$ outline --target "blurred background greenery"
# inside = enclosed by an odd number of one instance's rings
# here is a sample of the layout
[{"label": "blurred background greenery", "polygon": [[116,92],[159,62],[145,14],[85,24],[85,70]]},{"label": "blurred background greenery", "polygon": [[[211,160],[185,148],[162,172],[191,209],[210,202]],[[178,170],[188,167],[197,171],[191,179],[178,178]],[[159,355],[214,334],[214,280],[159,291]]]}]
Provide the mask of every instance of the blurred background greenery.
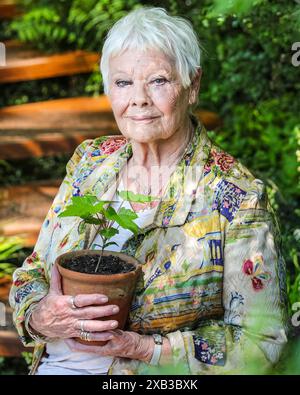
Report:
[{"label": "blurred background greenery", "polygon": [[[293,304],[300,301],[300,270],[299,253],[300,235],[299,216],[300,106],[299,94],[300,82],[300,68],[292,65],[292,43],[300,41],[300,3],[291,0],[166,0],[162,3],[158,1],[116,0],[22,0],[26,13],[17,20],[0,22],[0,40],[15,38],[32,44],[46,52],[56,52],[79,48],[100,52],[105,34],[115,21],[132,9],[141,5],[163,6],[172,14],[187,17],[192,23],[203,45],[203,76],[200,97],[200,108],[217,112],[223,120],[222,127],[209,133],[213,140],[231,154],[239,159],[259,178],[267,184],[269,197],[280,221],[282,240],[282,250],[288,267],[288,285],[289,307],[291,314]],[[5,85],[1,88],[0,107],[43,100],[83,95],[96,96],[103,93],[100,74],[98,70],[91,74]],[[63,177],[69,154],[54,157],[0,162],[0,185],[12,185],[34,180],[42,180],[48,173],[54,178]],[[287,357],[273,373],[300,374],[299,334],[294,327],[291,337],[291,342],[286,352]],[[0,363],[1,371],[14,371],[4,358]],[[20,250],[19,260],[7,257],[6,261],[21,264],[25,250]]]}]

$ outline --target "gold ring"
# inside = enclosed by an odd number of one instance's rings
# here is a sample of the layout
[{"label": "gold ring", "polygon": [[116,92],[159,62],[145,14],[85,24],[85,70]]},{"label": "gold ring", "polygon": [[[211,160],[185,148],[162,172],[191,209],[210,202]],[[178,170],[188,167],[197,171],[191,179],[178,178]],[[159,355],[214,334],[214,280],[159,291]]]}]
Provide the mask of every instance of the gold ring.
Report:
[{"label": "gold ring", "polygon": [[80,339],[87,341],[91,341],[90,336],[90,332],[84,331],[81,330],[80,333]]}]

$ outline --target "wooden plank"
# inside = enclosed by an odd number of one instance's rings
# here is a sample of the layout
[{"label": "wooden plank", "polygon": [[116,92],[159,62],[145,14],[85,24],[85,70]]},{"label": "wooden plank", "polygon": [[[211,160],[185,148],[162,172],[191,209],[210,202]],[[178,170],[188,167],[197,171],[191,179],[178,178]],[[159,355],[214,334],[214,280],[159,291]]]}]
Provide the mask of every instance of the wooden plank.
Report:
[{"label": "wooden plank", "polygon": [[[10,276],[3,276],[5,277],[0,277],[0,302],[7,302],[10,288],[12,280]],[[1,322],[1,316],[0,318],[0,324]],[[0,308],[0,312],[1,314],[1,310]]]},{"label": "wooden plank", "polygon": [[82,97],[59,99],[51,100],[40,102],[11,106],[0,109],[0,132],[8,130],[14,131],[17,130],[68,130],[94,130],[99,128],[99,124],[104,120],[115,123],[110,104],[106,96],[103,95],[98,97]]},{"label": "wooden plank", "polygon": [[[71,153],[83,140],[105,135],[113,135],[120,134],[112,112],[108,98],[104,95],[97,97],[87,97],[60,99],[7,107],[0,110],[0,159],[19,159],[29,157],[36,157],[53,155],[61,153]],[[200,110],[196,114],[202,121],[209,130],[214,128],[220,125],[220,120],[217,114],[207,111]]]},{"label": "wooden plank", "polygon": [[22,159],[30,157],[38,157],[51,156],[66,153],[72,153],[77,146],[83,141],[87,139],[93,139],[100,136],[108,134],[118,134],[111,128],[103,127],[93,131],[66,131],[56,132],[56,131],[30,133],[26,136],[26,132],[20,131],[11,136],[10,135],[2,136],[0,134],[0,159]]},{"label": "wooden plank", "polygon": [[196,111],[195,114],[199,121],[201,121],[207,130],[213,130],[222,126],[222,121],[218,114],[217,113],[206,110],[202,110],[200,109]]},{"label": "wooden plank", "polygon": [[41,182],[33,182],[26,185],[19,186],[3,187],[0,190],[0,236],[18,236],[22,239],[24,246],[31,247],[35,244],[36,240],[45,217],[50,207],[59,187],[61,180],[52,180]]},{"label": "wooden plank", "polygon": [[32,352],[33,348],[24,347],[19,339],[17,332],[14,330],[4,331],[6,330],[0,330],[0,356],[9,357],[20,357],[22,352]]},{"label": "wooden plank", "polygon": [[61,153],[71,153],[80,143],[86,139],[92,139],[104,135],[110,135],[119,134],[119,132],[107,99],[104,95],[97,98],[88,97],[61,99],[8,107],[0,110],[0,159],[19,159],[29,157],[36,157],[53,155]]},{"label": "wooden plank", "polygon": [[6,65],[0,68],[0,83],[13,83],[17,82],[72,75],[92,72],[96,68],[100,58],[100,54],[93,52],[89,52],[81,50],[71,51],[59,54],[46,55],[46,54],[29,46],[14,40],[4,42],[6,49]]},{"label": "wooden plank", "polygon": [[9,20],[21,15],[23,13],[22,12],[19,5],[16,5],[14,1],[2,0],[0,2],[0,19],[7,20]]},{"label": "wooden plank", "polygon": [[12,310],[8,304],[5,305],[6,321],[6,326],[0,326],[0,356],[11,357],[20,357],[22,352],[32,352],[34,348],[30,347],[24,347],[19,338],[16,330],[13,324],[12,319]]}]

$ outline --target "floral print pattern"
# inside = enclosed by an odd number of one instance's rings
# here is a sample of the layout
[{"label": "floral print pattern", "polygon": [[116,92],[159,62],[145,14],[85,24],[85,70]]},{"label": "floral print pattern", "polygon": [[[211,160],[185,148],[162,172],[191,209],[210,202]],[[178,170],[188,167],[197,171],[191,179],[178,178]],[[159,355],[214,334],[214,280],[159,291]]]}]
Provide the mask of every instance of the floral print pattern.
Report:
[{"label": "floral print pattern", "polygon": [[251,278],[252,286],[254,291],[260,291],[264,289],[270,281],[270,277],[271,277],[270,273],[265,270],[263,265],[264,261],[263,256],[260,254],[256,254],[252,259],[252,260],[249,259],[243,262],[243,268],[242,266],[243,273]]},{"label": "floral print pattern", "polygon": [[231,156],[223,151],[215,149],[212,149],[209,157],[204,167],[204,175],[206,175],[213,170],[216,174],[229,173],[230,169],[235,165],[236,161],[236,159]]},{"label": "floral print pattern", "polygon": [[120,148],[126,143],[126,139],[123,137],[119,137],[115,138],[111,138],[104,141],[103,142],[100,146],[98,152],[102,154],[103,155],[107,155],[111,154]]},{"label": "floral print pattern", "polygon": [[222,344],[220,348],[216,344],[210,345],[208,340],[207,339],[203,339],[200,337],[193,336],[195,349],[195,358],[204,363],[212,365],[219,365],[224,366],[225,362],[225,344]]},{"label": "floral print pattern", "polygon": [[[286,319],[285,280],[285,267],[277,243],[278,233],[272,222],[265,199],[264,185],[239,163],[212,143],[202,125],[194,117],[195,132],[183,158],[170,179],[167,196],[172,197],[160,202],[153,223],[136,237],[132,236],[122,247],[123,252],[135,257],[142,265],[142,275],[138,283],[130,311],[126,329],[145,334],[160,333],[169,339],[174,364],[183,363],[188,374],[228,374],[247,362],[247,348],[267,365],[278,357],[285,342]],[[14,312],[15,325],[24,344],[31,346],[35,344],[33,368],[37,366],[44,349],[45,342],[31,340],[25,320],[26,313],[48,293],[51,268],[57,256],[67,251],[78,250],[92,245],[95,234],[92,227],[81,228],[76,221],[58,217],[73,194],[96,193],[99,197],[110,188],[111,181],[120,171],[132,154],[131,143],[119,136],[105,136],[98,139],[86,141],[78,147],[67,165],[67,174],[52,205],[42,228],[33,254],[26,259],[22,267],[15,271],[10,296],[10,302]],[[110,369],[110,374],[138,374],[146,369],[144,363],[116,357]],[[247,318],[257,304],[265,317],[271,312],[276,324],[271,328],[266,324],[257,329]],[[199,178],[191,181],[192,196],[184,194],[181,177],[194,163],[202,167]],[[252,340],[248,333],[257,333],[257,346]],[[263,301],[258,298],[263,290]]]},{"label": "floral print pattern", "polygon": [[243,190],[236,185],[232,183],[222,179],[219,183],[215,200],[212,207],[218,210],[230,223],[233,219],[235,214],[239,208],[241,203],[246,195],[246,191]]}]

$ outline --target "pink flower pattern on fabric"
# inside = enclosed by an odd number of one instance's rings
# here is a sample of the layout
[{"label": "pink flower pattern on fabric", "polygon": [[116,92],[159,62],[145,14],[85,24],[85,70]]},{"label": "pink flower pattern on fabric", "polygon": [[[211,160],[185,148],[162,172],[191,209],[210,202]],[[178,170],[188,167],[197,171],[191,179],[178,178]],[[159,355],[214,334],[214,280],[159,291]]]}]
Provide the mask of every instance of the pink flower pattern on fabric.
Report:
[{"label": "pink flower pattern on fabric", "polygon": [[230,155],[224,152],[217,152],[216,150],[212,150],[212,154],[215,162],[218,167],[223,171],[226,172],[231,169],[235,162],[235,159]]},{"label": "pink flower pattern on fabric", "polygon": [[253,288],[255,292],[263,290],[265,287],[269,282],[271,278],[271,276],[269,272],[265,271],[264,264],[264,260],[262,255],[261,254],[257,254],[251,259],[253,260],[247,259],[247,260],[243,262],[242,270],[245,275],[250,276]]},{"label": "pink flower pattern on fabric", "polygon": [[102,154],[111,154],[117,150],[126,143],[126,139],[123,137],[119,138],[112,138],[105,141],[99,147]]}]

